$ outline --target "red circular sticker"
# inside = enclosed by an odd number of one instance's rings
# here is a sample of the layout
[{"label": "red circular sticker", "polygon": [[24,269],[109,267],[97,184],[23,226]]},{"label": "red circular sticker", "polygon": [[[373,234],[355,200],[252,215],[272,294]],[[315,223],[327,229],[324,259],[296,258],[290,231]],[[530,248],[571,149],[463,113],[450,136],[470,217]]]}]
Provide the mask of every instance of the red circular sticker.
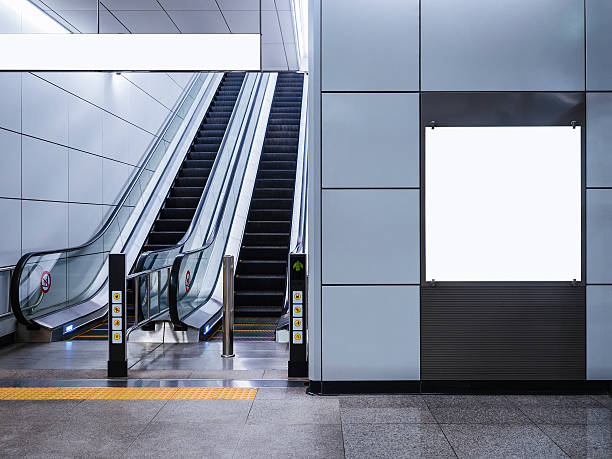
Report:
[{"label": "red circular sticker", "polygon": [[50,292],[49,291],[51,287],[51,275],[49,271],[44,271],[41,276],[40,285],[41,291],[44,293]]},{"label": "red circular sticker", "polygon": [[185,286],[187,294],[190,290],[191,286],[191,274],[189,270],[186,272],[185,281]]}]

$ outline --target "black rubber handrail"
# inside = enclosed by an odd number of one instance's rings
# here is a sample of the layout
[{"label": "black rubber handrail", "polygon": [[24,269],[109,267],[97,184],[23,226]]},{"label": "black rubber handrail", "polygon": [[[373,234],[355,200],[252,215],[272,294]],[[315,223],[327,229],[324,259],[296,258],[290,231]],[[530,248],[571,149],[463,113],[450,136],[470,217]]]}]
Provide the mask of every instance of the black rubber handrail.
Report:
[{"label": "black rubber handrail", "polygon": [[[180,241],[170,247],[145,252],[141,253],[136,265],[137,269],[141,269],[146,257],[179,249],[186,243],[195,229],[198,220],[204,206],[204,203],[208,195],[213,180],[208,179],[195,212],[187,231]],[[229,120],[221,143],[218,152],[222,152],[227,142],[227,136],[236,115],[236,107],[243,93],[247,76],[246,73],[239,93],[237,96],[235,105]],[[220,161],[220,156],[218,153],[210,173],[209,174],[209,178],[213,177]]]},{"label": "black rubber handrail", "polygon": [[35,322],[26,318],[22,313],[19,295],[21,275],[26,264],[32,257],[74,252],[81,250],[94,244],[100,239],[114,222],[123,206],[141,177],[154,153],[157,147],[163,139],[164,135],[177,116],[179,111],[196,82],[200,74],[193,76],[192,80],[181,96],[180,100],[164,125],[161,132],[150,149],[148,154],[127,188],[110,216],[100,230],[86,242],[80,245],[66,248],[43,251],[30,252],[23,255],[17,263],[11,280],[9,294],[12,311],[17,321],[25,326],[29,329],[39,329],[39,325]]},{"label": "black rubber handrail", "polygon": [[[202,247],[178,254],[175,258],[172,265],[169,282],[168,300],[169,308],[169,316],[176,330],[184,330],[188,327],[179,316],[178,309],[178,301],[179,277],[182,261],[185,257],[207,250],[215,241],[221,224],[232,187],[230,185],[226,189],[221,202],[221,210],[217,213],[217,217],[214,223],[212,233],[210,234]],[[232,183],[234,179],[239,161],[235,160],[231,173],[228,179],[228,183]],[[256,105],[254,102],[250,109],[248,117],[248,123],[250,123]],[[262,85],[263,78],[260,76],[255,93],[255,98]],[[239,152],[242,152],[246,136],[244,134],[240,140]],[[195,268],[192,277],[192,283],[196,276],[199,265]]]}]

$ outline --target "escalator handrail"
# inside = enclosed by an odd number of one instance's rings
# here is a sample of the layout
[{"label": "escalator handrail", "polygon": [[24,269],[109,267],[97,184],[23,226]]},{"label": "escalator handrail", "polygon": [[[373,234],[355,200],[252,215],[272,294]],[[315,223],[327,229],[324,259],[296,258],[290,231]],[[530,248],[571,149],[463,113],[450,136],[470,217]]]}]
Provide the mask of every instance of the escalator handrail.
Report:
[{"label": "escalator handrail", "polygon": [[[303,142],[302,173],[302,177],[300,207],[299,225],[297,231],[297,240],[293,250],[290,250],[290,253],[303,253],[305,246],[304,242],[306,230],[307,202],[308,176],[308,131],[308,95],[303,93],[303,102],[305,106],[305,114],[303,126],[304,144]],[[307,89],[307,83],[305,82],[304,88]],[[305,80],[308,80],[305,75]]]},{"label": "escalator handrail", "polygon": [[24,316],[21,310],[20,300],[19,295],[21,275],[26,264],[32,257],[74,252],[83,249],[96,243],[105,233],[114,222],[145,170],[149,162],[153,156],[159,144],[164,140],[164,136],[177,116],[182,106],[195,84],[199,75],[195,73],[183,91],[173,111],[167,119],[159,134],[149,150],[145,158],[111,214],[99,231],[87,241],[79,245],[62,249],[58,249],[28,252],[21,257],[15,267],[15,270],[11,279],[9,295],[12,312],[18,322],[30,328],[38,328],[37,324]]},{"label": "escalator handrail", "polygon": [[[140,270],[141,268],[140,262],[148,256],[165,252],[169,252],[181,248],[188,241],[196,227],[196,223],[198,221],[213,181],[209,179],[207,181],[201,197],[195,212],[187,231],[180,241],[170,247],[144,252],[140,255],[136,265]],[[218,153],[222,152],[227,142],[227,136],[234,121],[236,114],[236,109],[244,90],[246,81],[248,74],[245,74],[245,77],[239,93],[237,96],[233,111],[228,122],[222,141],[219,148]],[[216,171],[221,155],[217,154],[212,168],[209,174],[209,178],[213,177]]]},{"label": "escalator handrail", "polygon": [[[231,185],[225,187],[225,191],[220,204],[220,210],[217,214],[217,217],[207,239],[201,247],[180,253],[175,258],[172,265],[169,282],[168,301],[168,307],[170,319],[175,326],[182,327],[186,326],[179,316],[177,307],[178,301],[178,296],[179,276],[182,260],[186,257],[206,250],[215,242],[224,214],[225,210],[231,191]],[[256,96],[262,85],[263,78],[260,76],[257,85],[257,89],[254,93],[253,103],[250,108],[248,117],[244,117],[242,126],[250,124],[254,112]],[[227,182],[231,184],[234,179],[239,161],[237,159],[233,165],[231,173],[228,178]],[[246,135],[242,135],[240,139],[239,151],[243,151]],[[213,291],[211,288],[211,295]]]}]

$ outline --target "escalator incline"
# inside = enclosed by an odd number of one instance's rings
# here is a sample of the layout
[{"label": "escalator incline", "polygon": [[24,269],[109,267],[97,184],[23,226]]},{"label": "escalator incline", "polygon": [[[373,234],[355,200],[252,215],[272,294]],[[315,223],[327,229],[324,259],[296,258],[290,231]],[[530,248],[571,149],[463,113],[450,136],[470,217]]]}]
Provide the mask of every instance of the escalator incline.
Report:
[{"label": "escalator incline", "polygon": [[[195,137],[188,151],[140,252],[145,252],[169,248],[177,244],[185,235],[194,216],[220,148],[245,77],[245,73],[226,73],[223,78],[199,127]],[[103,318],[85,331],[79,330],[66,338],[81,340],[108,340],[108,319]],[[134,324],[134,295],[132,289],[126,291],[127,301],[128,327]]]},{"label": "escalator incline", "polygon": [[236,271],[235,286],[235,335],[237,339],[274,339],[276,322],[282,313],[285,299],[286,278],[296,173],[302,104],[303,74],[293,73],[280,73],[277,80],[262,151]]}]

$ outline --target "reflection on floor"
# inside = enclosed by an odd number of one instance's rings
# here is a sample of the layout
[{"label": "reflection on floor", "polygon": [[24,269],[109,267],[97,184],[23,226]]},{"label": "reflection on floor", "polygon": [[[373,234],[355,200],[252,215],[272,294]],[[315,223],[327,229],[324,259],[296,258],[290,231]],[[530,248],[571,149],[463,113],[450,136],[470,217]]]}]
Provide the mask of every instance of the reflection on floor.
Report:
[{"label": "reflection on floor", "polygon": [[[128,343],[128,352],[129,376],[133,378],[176,379],[196,378],[201,379],[287,379],[288,345],[274,342],[254,342],[236,342],[234,346],[236,357],[228,359],[221,358],[222,343],[218,342],[207,342],[184,344]],[[100,341],[71,341],[39,344],[15,344],[0,348],[0,379],[57,378],[79,379],[94,378],[106,378],[106,371],[108,355],[108,343]]]},{"label": "reflection on floor", "polygon": [[1,456],[72,457],[205,457],[264,458],[477,457],[493,458],[520,457],[596,457],[607,458],[612,456],[611,399],[606,396],[499,396],[409,395],[318,397],[306,395],[304,388],[259,388],[253,400],[104,400],[0,401],[0,437],[2,441]]}]

